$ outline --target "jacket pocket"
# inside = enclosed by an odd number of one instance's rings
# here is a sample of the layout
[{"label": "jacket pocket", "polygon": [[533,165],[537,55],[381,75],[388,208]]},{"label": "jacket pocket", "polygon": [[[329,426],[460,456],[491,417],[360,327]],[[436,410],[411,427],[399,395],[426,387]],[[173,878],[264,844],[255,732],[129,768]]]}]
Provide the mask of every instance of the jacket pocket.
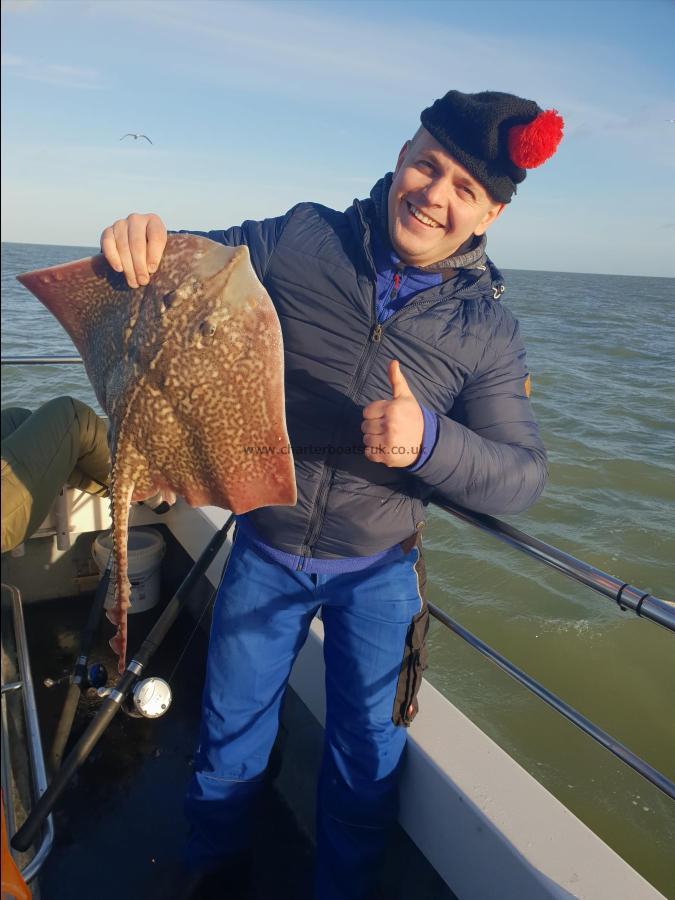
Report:
[{"label": "jacket pocket", "polygon": [[428,666],[428,655],[426,640],[429,627],[429,612],[426,599],[426,569],[421,547],[421,541],[418,533],[416,543],[419,555],[414,567],[417,575],[419,592],[422,605],[421,611],[414,616],[406,634],[403,659],[398,678],[392,720],[396,726],[410,726],[419,709],[417,697],[424,671]]}]

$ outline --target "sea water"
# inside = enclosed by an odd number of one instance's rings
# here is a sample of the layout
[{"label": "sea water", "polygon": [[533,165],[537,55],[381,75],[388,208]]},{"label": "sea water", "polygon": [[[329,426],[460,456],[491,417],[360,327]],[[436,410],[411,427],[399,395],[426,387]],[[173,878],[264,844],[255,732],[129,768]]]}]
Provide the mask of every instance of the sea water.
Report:
[{"label": "sea water", "polygon": [[[520,529],[660,598],[675,599],[675,391],[673,386],[675,279],[504,270],[507,289],[502,300],[521,322],[532,380],[532,401],[549,455],[550,477],[542,497],[529,512],[508,519]],[[539,564],[476,529],[430,507],[425,535],[430,600],[671,779],[675,781],[675,636]],[[675,804],[656,789],[435,621],[430,631],[430,667],[425,676],[575,814],[666,895],[675,896]],[[72,355],[73,345],[53,317],[14,279],[18,273],[91,255],[97,249],[6,243],[2,245],[2,356]],[[82,366],[2,367],[3,405],[35,405],[67,392],[99,409]]]}]

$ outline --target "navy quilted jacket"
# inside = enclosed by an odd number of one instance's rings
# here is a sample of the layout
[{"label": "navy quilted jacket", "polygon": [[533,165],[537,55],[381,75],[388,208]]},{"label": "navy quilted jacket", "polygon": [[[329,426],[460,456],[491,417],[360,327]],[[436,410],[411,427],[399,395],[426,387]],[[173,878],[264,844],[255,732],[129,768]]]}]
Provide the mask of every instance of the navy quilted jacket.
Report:
[{"label": "navy quilted jacket", "polygon": [[[528,508],[542,492],[546,478],[546,455],[525,389],[526,361],[517,321],[498,299],[501,292],[500,275],[490,261],[484,271],[471,270],[420,293],[381,325],[377,323],[375,309],[376,272],[371,251],[371,233],[376,221],[374,203],[369,198],[340,213],[315,203],[300,203],[282,217],[248,222],[224,231],[194,232],[229,245],[247,244],[254,269],[270,295],[279,316],[284,339],[287,424],[295,461],[299,501],[295,507],[266,507],[246,516],[262,540],[288,553],[325,559],[374,555],[409,537],[423,520],[423,503],[433,493],[473,510],[493,514],[513,514]],[[363,456],[361,424],[364,405],[392,396],[386,370],[391,359],[397,359],[418,402],[440,416],[437,442],[428,460],[414,472],[373,463]]]}]

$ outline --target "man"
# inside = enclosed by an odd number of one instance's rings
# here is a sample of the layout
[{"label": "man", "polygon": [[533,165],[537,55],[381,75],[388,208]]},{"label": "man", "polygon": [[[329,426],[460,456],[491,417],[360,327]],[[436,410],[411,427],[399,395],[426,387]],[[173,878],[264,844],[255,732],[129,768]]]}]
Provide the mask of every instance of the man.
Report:
[{"label": "man", "polygon": [[[531,167],[552,155],[562,135],[562,119],[553,111],[544,112],[533,102],[503,93],[464,94],[453,90],[422,113],[422,128],[401,149],[395,171],[376,184],[368,201],[356,201],[344,214],[312,203],[299,204],[282,217],[206,234],[227,244],[247,244],[255,270],[275,303],[284,335],[287,417],[299,485],[297,506],[259,509],[244,517],[219,590],[213,616],[199,751],[186,805],[192,829],[188,853],[193,867],[206,870],[247,850],[253,805],[278,726],[279,709],[291,667],[318,609],[323,611],[327,706],[325,751],[319,786],[316,893],[321,900],[368,898],[396,806],[397,784],[407,726],[416,714],[428,622],[420,541],[424,503],[434,492],[460,505],[491,514],[517,513],[529,507],[544,489],[547,462],[528,399],[529,379],[517,323],[500,302],[502,278],[485,254],[485,235]],[[110,264],[134,287],[147,283],[160,261],[168,232],[156,215],[133,215],[103,231],[101,246]]]},{"label": "man", "polygon": [[31,536],[44,520],[64,484],[100,496],[107,496],[109,491],[110,461],[107,440],[107,424],[87,405],[67,395],[49,401],[34,411],[18,407],[3,409],[1,418],[2,446],[2,553],[14,549]]}]

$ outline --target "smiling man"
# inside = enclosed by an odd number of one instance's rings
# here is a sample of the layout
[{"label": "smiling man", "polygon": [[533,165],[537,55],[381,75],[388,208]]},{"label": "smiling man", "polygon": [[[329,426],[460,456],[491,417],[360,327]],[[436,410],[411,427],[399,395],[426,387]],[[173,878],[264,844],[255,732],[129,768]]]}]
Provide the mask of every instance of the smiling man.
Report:
[{"label": "smiling man", "polygon": [[[198,896],[219,895],[225,884],[231,897],[248,855],[255,805],[278,727],[281,704],[292,665],[320,608],[322,613],[326,670],[326,731],[318,800],[316,896],[320,900],[357,900],[371,896],[388,830],[396,818],[397,788],[407,727],[417,712],[417,694],[426,662],[425,640],[428,623],[421,541],[425,505],[433,494],[476,511],[511,515],[531,506],[546,481],[546,456],[530,406],[525,354],[517,322],[500,301],[505,285],[486,253],[485,234],[531,169],[552,155],[562,135],[562,119],[531,101],[497,91],[472,94],[451,91],[421,114],[422,127],[400,151],[395,172],[378,181],[368,197],[341,213],[315,203],[301,203],[282,216],[203,235],[229,245],[248,245],[253,266],[275,304],[283,330],[287,422],[295,461],[298,501],[295,507],[267,507],[243,516],[214,607],[203,703],[200,742],[186,806],[191,826],[187,865],[201,876]],[[133,214],[103,231],[101,246],[112,267],[124,272],[131,287],[147,284],[160,262],[168,233],[158,216]]]}]

